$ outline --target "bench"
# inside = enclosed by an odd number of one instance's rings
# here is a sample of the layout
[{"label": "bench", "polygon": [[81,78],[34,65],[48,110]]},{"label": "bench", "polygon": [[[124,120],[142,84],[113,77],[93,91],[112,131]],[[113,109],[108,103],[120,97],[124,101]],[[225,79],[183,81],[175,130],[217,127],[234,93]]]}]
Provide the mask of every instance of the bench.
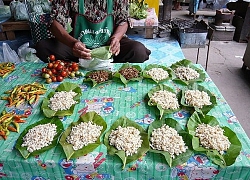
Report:
[{"label": "bench", "polygon": [[16,21],[13,19],[11,19],[1,24],[0,25],[1,32],[0,37],[2,40],[14,40],[15,38],[15,31],[20,30],[30,30],[29,22],[27,21]]}]

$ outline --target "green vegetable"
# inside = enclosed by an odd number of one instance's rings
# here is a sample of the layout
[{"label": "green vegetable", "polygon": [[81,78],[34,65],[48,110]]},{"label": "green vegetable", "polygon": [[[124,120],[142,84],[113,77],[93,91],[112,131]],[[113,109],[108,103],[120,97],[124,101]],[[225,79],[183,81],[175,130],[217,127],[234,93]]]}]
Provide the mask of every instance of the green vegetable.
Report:
[{"label": "green vegetable", "polygon": [[112,56],[112,53],[110,51],[110,46],[101,46],[103,47],[96,48],[91,50],[91,57],[94,58],[105,60],[109,60]]},{"label": "green vegetable", "polygon": [[155,150],[155,149],[150,148],[150,152],[162,154],[170,167],[174,167],[178,165],[180,165],[186,162],[190,158],[193,153],[192,146],[192,137],[188,132],[184,131],[176,120],[169,118],[167,118],[163,120],[156,120],[150,124],[150,125],[148,129],[149,140],[151,136],[154,129],[160,128],[164,124],[168,125],[168,126],[173,128],[177,131],[180,136],[182,136],[183,140],[184,141],[186,146],[188,146],[188,149],[183,153],[177,156],[173,159],[170,154],[166,151]]},{"label": "green vegetable", "polygon": [[[143,156],[149,149],[149,146],[148,135],[142,127],[135,122],[131,120],[130,120],[126,117],[122,117],[115,121],[110,128],[106,133],[104,139],[104,143],[107,148],[108,154],[112,155],[116,155],[122,160],[123,164],[122,170],[123,169],[124,169],[126,164],[127,164],[136,160]],[[137,153],[132,155],[133,156],[127,156],[125,155],[125,151],[119,150],[118,151],[115,147],[110,145],[109,142],[109,136],[112,130],[115,130],[118,126],[125,127],[129,127],[127,126],[133,127],[139,130],[140,132],[141,139],[143,140],[141,147],[138,149]]]},{"label": "green vegetable", "polygon": [[210,126],[214,126],[219,125],[219,123],[215,117],[207,115],[203,116],[199,116],[198,112],[194,112],[187,122],[187,126],[189,133],[193,136],[192,140],[192,144],[193,148],[195,151],[204,153],[216,164],[223,168],[227,166],[229,166],[233,164],[240,153],[242,146],[240,141],[237,136],[235,132],[233,132],[230,128],[226,127],[221,127],[224,131],[224,135],[227,136],[231,144],[228,150],[222,155],[216,150],[211,149],[207,149],[201,146],[201,144],[199,138],[195,136],[195,131],[199,124],[203,123],[205,124],[209,124]]},{"label": "green vegetable", "polygon": [[[76,122],[71,123],[70,125],[65,131],[62,135],[59,142],[63,148],[65,154],[68,160],[72,158],[76,158],[82,156],[91,152],[98,147],[101,143],[100,138],[106,129],[107,127],[107,125],[104,119],[99,115],[95,112],[89,112],[84,115],[80,117],[78,121]],[[66,140],[66,139],[69,135],[73,126],[75,126],[81,123],[82,122],[88,122],[91,121],[95,124],[103,127],[102,131],[101,129],[101,134],[100,136],[95,143],[91,143],[78,150],[75,151],[73,148],[73,145],[68,143]]]},{"label": "green vegetable", "polygon": [[[30,125],[22,132],[17,140],[15,147],[21,154],[26,160],[31,154],[33,156],[42,154],[44,152],[56,146],[59,137],[63,131],[64,130],[63,125],[60,119],[56,117],[52,117],[54,118],[45,118],[31,125]],[[43,148],[39,150],[36,150],[31,153],[28,150],[27,152],[27,147],[23,147],[21,146],[23,142],[23,137],[28,133],[29,129],[31,129],[36,126],[42,124],[46,124],[49,123],[54,124],[57,126],[56,131],[57,133],[53,139],[52,143],[50,145]]]},{"label": "green vegetable", "polygon": [[75,91],[77,94],[73,99],[79,103],[80,102],[80,98],[82,93],[81,89],[78,84],[67,82],[63,82],[58,86],[56,90],[48,94],[47,98],[44,98],[42,104],[41,108],[45,116],[51,118],[49,117],[58,116],[63,116],[72,115],[74,110],[75,104],[70,107],[71,108],[67,110],[57,111],[52,110],[49,106],[49,102],[50,98],[54,96],[55,92],[65,91],[69,92],[71,89],[74,93]]},{"label": "green vegetable", "polygon": [[129,6],[129,11],[130,17],[137,19],[145,19],[147,17],[147,13],[148,5],[147,3],[144,3],[144,0],[138,1],[140,0],[132,0]]},{"label": "green vegetable", "polygon": [[188,67],[192,68],[193,69],[199,73],[200,74],[199,78],[187,81],[183,80],[180,79],[176,77],[176,78],[172,80],[174,81],[181,84],[186,85],[191,84],[195,82],[201,82],[205,81],[206,76],[204,72],[200,69],[195,66],[194,65],[190,60],[184,59],[180,61],[175,63],[176,64],[172,64],[170,67],[173,71],[177,68],[181,66]]}]

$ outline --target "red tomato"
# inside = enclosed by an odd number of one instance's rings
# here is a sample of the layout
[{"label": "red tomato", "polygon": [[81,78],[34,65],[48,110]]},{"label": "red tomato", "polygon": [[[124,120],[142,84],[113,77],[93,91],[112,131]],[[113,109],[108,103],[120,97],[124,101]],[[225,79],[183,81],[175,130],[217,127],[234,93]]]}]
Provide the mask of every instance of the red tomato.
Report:
[{"label": "red tomato", "polygon": [[61,76],[57,76],[56,78],[58,82],[64,81],[62,80],[65,79]]},{"label": "red tomato", "polygon": [[52,70],[47,70],[47,75],[48,73],[51,77],[53,75]]},{"label": "red tomato", "polygon": [[68,69],[69,72],[72,72],[73,69],[70,67]]},{"label": "red tomato", "polygon": [[62,71],[61,74],[62,77],[66,77],[67,76],[67,72],[66,71]]},{"label": "red tomato", "polygon": [[55,69],[51,69],[53,75],[54,73],[54,75],[57,74],[57,70]]},{"label": "red tomato", "polygon": [[50,61],[55,61],[56,57],[55,59],[55,55],[50,55],[49,58]]},{"label": "red tomato", "polygon": [[48,63],[47,67],[50,69],[54,68],[53,67],[53,63]]},{"label": "red tomato", "polygon": [[72,68],[73,69],[79,66],[78,65],[76,62],[72,62],[71,66]]},{"label": "red tomato", "polygon": [[52,65],[54,66],[52,67],[56,69],[58,65],[59,64],[55,63]]},{"label": "red tomato", "polygon": [[78,66],[74,68],[73,67],[73,71],[78,71],[79,70]]},{"label": "red tomato", "polygon": [[56,68],[58,70],[62,70],[64,66],[60,64],[58,64]]},{"label": "red tomato", "polygon": [[47,72],[47,68],[43,67],[45,68],[42,68],[42,73],[46,73]]},{"label": "red tomato", "polygon": [[56,76],[52,76],[52,78],[51,76],[52,82],[56,82],[57,80]]}]

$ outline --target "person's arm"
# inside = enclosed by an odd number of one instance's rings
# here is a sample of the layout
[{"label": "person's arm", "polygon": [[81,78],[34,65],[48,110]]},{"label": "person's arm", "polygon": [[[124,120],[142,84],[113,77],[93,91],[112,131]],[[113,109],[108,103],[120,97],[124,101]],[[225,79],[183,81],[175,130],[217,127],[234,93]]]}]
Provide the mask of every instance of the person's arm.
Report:
[{"label": "person's arm", "polygon": [[57,40],[68,46],[72,48],[73,54],[74,56],[85,59],[91,59],[91,57],[90,50],[86,48],[85,44],[84,44],[73,37],[69,34],[68,33],[63,27],[60,23],[55,20],[54,19],[50,27],[50,30],[54,36],[55,36]]},{"label": "person's arm", "polygon": [[110,39],[110,49],[111,53],[117,56],[119,54],[120,50],[120,41],[126,32],[128,28],[128,24],[129,23],[125,22],[123,23],[118,26],[117,27],[114,32]]}]

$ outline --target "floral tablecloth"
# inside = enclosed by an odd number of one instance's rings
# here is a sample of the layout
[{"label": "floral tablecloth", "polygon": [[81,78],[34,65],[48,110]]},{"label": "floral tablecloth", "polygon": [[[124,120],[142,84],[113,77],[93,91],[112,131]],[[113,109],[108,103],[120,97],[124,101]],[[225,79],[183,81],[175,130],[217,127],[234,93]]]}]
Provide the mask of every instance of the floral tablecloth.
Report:
[{"label": "floral tablecloth", "polygon": [[[250,141],[236,117],[218,89],[207,74],[206,81],[201,84],[215,94],[217,99],[218,105],[208,113],[214,116],[219,120],[221,126],[227,126],[237,133],[243,147],[240,154],[233,165],[223,169],[214,164],[204,154],[195,154],[185,163],[172,168],[169,167],[161,154],[154,154],[149,152],[134,162],[127,164],[124,170],[122,170],[122,161],[116,156],[111,156],[107,154],[107,149],[103,144],[92,152],[79,158],[67,161],[62,148],[59,144],[54,148],[46,152],[36,156],[32,156],[25,160],[14,147],[19,134],[29,125],[34,123],[44,118],[40,106],[43,99],[49,92],[57,87],[60,83],[45,84],[48,90],[46,94],[40,98],[39,102],[34,106],[23,106],[18,108],[8,107],[6,100],[0,100],[0,113],[4,110],[18,114],[23,114],[28,115],[27,121],[20,125],[20,133],[11,133],[6,140],[0,140],[0,179],[21,180],[33,180],[37,179],[42,180],[60,180],[64,179],[71,180],[89,179],[142,180],[164,180],[168,179],[185,180],[189,179],[196,180],[207,180],[211,179],[220,180],[245,180],[250,179]],[[147,128],[149,124],[155,120],[157,112],[156,108],[149,108],[144,100],[146,94],[155,84],[145,80],[138,82],[130,82],[126,88],[122,83],[116,82],[111,82],[93,87],[89,84],[83,83],[83,78],[76,78],[63,80],[79,84],[82,90],[81,102],[75,108],[73,115],[60,118],[65,128],[73,121],[77,121],[79,116],[91,111],[95,111],[104,118],[108,125],[108,130],[112,123],[120,117],[125,116],[136,122],[144,128]],[[0,91],[0,96],[17,85],[35,82],[45,83],[45,81],[41,76],[41,68],[46,65],[43,63],[21,63],[16,66],[16,70],[0,81],[1,86]],[[178,121],[180,124],[185,125],[186,121],[190,115],[187,111],[181,110],[176,113],[167,115]],[[165,82],[165,84],[177,89],[182,87],[172,81]],[[120,64],[115,64],[114,70],[120,67]],[[146,64],[141,64],[142,68]],[[202,70],[204,69],[198,65]]]}]

